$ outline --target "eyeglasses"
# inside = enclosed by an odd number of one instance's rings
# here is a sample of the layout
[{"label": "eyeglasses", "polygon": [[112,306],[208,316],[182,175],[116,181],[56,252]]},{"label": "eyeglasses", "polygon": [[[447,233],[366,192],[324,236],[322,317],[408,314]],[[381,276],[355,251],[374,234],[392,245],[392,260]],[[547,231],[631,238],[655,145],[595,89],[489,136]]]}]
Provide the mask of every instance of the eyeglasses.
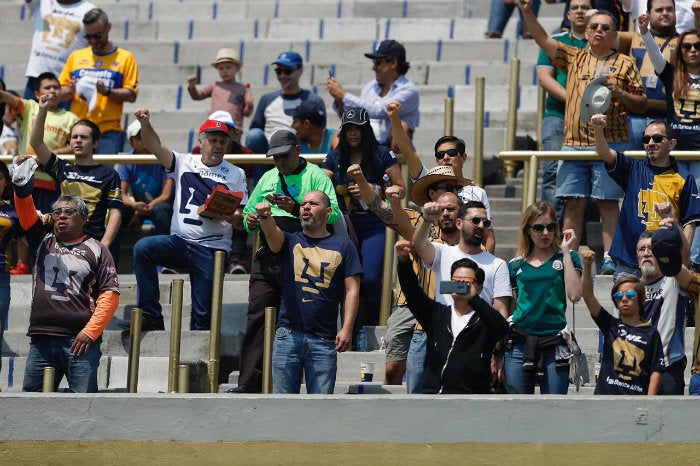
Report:
[{"label": "eyeglasses", "polygon": [[624,292],[615,292],[612,296],[613,300],[616,301],[620,301],[623,297],[623,296],[628,298],[629,299],[634,299],[636,296],[636,291],[634,290],[630,290],[623,293]]},{"label": "eyeglasses", "polygon": [[534,232],[538,233],[542,233],[545,229],[550,232],[552,232],[556,230],[558,226],[556,222],[551,222],[547,224],[531,224],[530,227]]},{"label": "eyeglasses", "polygon": [[652,252],[652,250],[651,246],[647,245],[648,246],[642,246],[637,249],[637,253],[641,255],[641,254],[645,254],[647,252]]},{"label": "eyeglasses", "polygon": [[468,277],[464,277],[452,276],[451,279],[451,281],[460,282],[466,282],[471,284],[475,283],[476,279],[474,278]]},{"label": "eyeglasses", "polygon": [[596,30],[600,27],[605,32],[609,32],[612,28],[613,27],[609,24],[605,23],[589,23],[588,25],[588,29],[592,30]]},{"label": "eyeglasses", "polygon": [[283,74],[287,76],[292,74],[294,72],[300,68],[275,68],[275,73],[279,76]]},{"label": "eyeglasses", "polygon": [[490,227],[492,222],[489,219],[476,216],[468,218],[465,219],[469,221],[470,221],[473,225],[478,226],[482,221],[485,228],[489,228]]},{"label": "eyeglasses", "polygon": [[456,193],[463,188],[462,187],[461,185],[453,184],[445,184],[443,185],[437,185],[430,188],[437,191],[438,190],[443,190],[450,193]]},{"label": "eyeglasses", "polygon": [[644,135],[642,139],[644,144],[649,144],[652,139],[654,143],[660,143],[662,142],[664,138],[668,138],[668,136],[659,134],[655,134],[653,135]]},{"label": "eyeglasses", "polygon": [[100,40],[104,37],[105,33],[103,32],[95,32],[97,33],[89,34],[87,33],[83,35],[84,38],[89,41],[91,39]]},{"label": "eyeglasses", "polygon": [[52,211],[51,212],[51,216],[55,218],[57,218],[62,214],[66,214],[67,216],[71,216],[77,213],[78,209],[77,208],[67,207],[63,207],[61,208],[57,208]]},{"label": "eyeglasses", "polygon": [[696,51],[700,51],[700,42],[697,42],[693,43],[684,43],[680,44],[681,49],[684,51],[690,51],[693,47]]},{"label": "eyeglasses", "polygon": [[435,157],[438,161],[442,159],[447,155],[451,157],[455,157],[459,155],[459,151],[456,149],[447,149],[449,150],[435,152]]},{"label": "eyeglasses", "polygon": [[583,4],[579,4],[581,5],[574,5],[569,7],[569,11],[576,11],[580,10],[587,11],[591,9],[591,6]]}]

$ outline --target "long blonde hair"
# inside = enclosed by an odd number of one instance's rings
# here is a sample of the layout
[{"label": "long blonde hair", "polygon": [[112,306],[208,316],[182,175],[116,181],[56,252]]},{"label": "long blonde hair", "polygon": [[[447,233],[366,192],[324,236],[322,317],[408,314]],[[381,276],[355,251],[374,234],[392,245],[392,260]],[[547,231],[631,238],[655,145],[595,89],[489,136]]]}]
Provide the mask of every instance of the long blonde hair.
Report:
[{"label": "long blonde hair", "polygon": [[553,252],[559,251],[561,243],[561,238],[558,225],[558,217],[554,208],[549,204],[545,202],[536,202],[529,206],[522,215],[520,226],[518,255],[526,259],[535,247],[529,235],[530,226],[535,219],[542,215],[549,215],[557,225],[554,234],[552,245]]}]

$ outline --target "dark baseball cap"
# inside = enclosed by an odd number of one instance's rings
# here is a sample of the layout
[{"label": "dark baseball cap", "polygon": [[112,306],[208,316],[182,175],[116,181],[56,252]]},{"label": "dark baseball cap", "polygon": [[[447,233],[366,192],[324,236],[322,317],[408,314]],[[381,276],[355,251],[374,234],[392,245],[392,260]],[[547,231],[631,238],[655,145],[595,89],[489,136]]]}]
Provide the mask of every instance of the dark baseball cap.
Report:
[{"label": "dark baseball cap", "polygon": [[365,57],[372,59],[391,58],[396,58],[400,61],[405,61],[406,57],[406,52],[404,46],[395,40],[383,40],[377,47],[373,53],[366,53]]},{"label": "dark baseball cap", "polygon": [[316,126],[325,128],[326,124],[326,111],[317,103],[307,99],[300,104],[292,111],[292,115],[303,119],[307,119]]},{"label": "dark baseball cap", "polygon": [[270,140],[269,147],[266,156],[270,157],[282,155],[289,153],[295,146],[299,145],[299,143],[295,133],[287,130],[279,130],[273,134]]},{"label": "dark baseball cap", "polygon": [[664,276],[675,276],[680,272],[682,263],[681,251],[682,247],[682,240],[680,231],[675,226],[669,227],[661,227],[653,233],[651,240],[651,245],[652,251],[658,263],[659,269]]},{"label": "dark baseball cap", "polygon": [[367,112],[364,108],[359,107],[346,110],[342,115],[341,120],[341,128],[347,124],[354,124],[360,126],[365,124],[369,124],[370,120]]}]

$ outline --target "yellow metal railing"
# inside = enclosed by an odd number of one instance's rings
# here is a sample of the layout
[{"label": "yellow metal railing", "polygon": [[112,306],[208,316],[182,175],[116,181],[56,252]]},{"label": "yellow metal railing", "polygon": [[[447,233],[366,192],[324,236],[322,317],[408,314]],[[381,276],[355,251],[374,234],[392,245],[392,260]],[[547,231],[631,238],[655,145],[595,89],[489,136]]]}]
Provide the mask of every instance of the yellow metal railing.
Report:
[{"label": "yellow metal railing", "polygon": [[[523,210],[536,201],[537,186],[538,178],[538,163],[543,160],[596,161],[603,161],[597,155],[595,151],[503,151],[499,153],[499,157],[502,161],[511,163],[516,162],[524,162],[523,179],[523,197],[522,208]],[[696,151],[677,151],[670,154],[680,161],[695,161],[700,160],[700,152]],[[643,159],[646,155],[644,151],[626,151],[625,154],[636,159]]]}]

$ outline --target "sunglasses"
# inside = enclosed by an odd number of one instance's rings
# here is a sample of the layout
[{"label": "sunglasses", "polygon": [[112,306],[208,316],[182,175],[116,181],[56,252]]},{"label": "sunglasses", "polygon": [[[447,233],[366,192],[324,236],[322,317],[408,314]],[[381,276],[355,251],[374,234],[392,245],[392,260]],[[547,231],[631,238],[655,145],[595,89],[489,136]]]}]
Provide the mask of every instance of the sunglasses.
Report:
[{"label": "sunglasses", "polygon": [[620,301],[623,297],[627,297],[629,299],[634,299],[636,296],[636,291],[634,290],[630,290],[623,293],[624,292],[615,292],[612,297],[614,301]]},{"label": "sunglasses", "polygon": [[460,192],[458,191],[462,189],[462,186],[457,184],[446,184],[442,185],[436,185],[429,188],[437,191],[438,190],[443,190],[450,193],[455,193]]},{"label": "sunglasses", "polygon": [[547,224],[531,224],[530,227],[534,232],[538,233],[542,233],[545,229],[550,232],[552,232],[556,230],[558,226],[556,222],[551,222]]},{"label": "sunglasses", "polygon": [[290,151],[286,153],[273,155],[273,159],[283,159],[288,157],[291,155],[292,151]]},{"label": "sunglasses", "polygon": [[459,155],[459,151],[456,149],[447,149],[449,150],[435,152],[435,157],[438,161],[442,159],[447,155],[451,157],[455,157]]},{"label": "sunglasses", "polygon": [[83,37],[87,40],[93,39],[97,40],[101,40],[104,36],[105,33],[103,32],[96,32],[98,33],[88,34],[84,34]]},{"label": "sunglasses", "polygon": [[470,221],[473,225],[478,226],[482,221],[485,228],[489,228],[490,227],[492,223],[490,219],[475,216],[470,218],[466,218],[466,220]]},{"label": "sunglasses", "polygon": [[475,283],[476,279],[475,278],[467,277],[462,277],[452,276],[451,279],[451,281],[460,282],[466,282],[471,284]]},{"label": "sunglasses", "polygon": [[279,76],[283,74],[287,76],[291,75],[294,72],[300,68],[275,68],[275,72],[277,76]]},{"label": "sunglasses", "polygon": [[61,208],[57,208],[52,211],[51,212],[51,216],[55,218],[58,218],[61,214],[65,213],[68,216],[72,216],[78,212],[78,208],[67,207],[63,207]]},{"label": "sunglasses", "polygon": [[642,139],[644,144],[649,144],[652,139],[654,143],[660,143],[662,142],[664,138],[668,138],[666,135],[656,134],[653,135],[644,135]]},{"label": "sunglasses", "polygon": [[697,42],[693,43],[684,43],[680,44],[681,49],[684,51],[690,51],[693,47],[696,51],[700,51],[700,42]]},{"label": "sunglasses", "polygon": [[569,11],[579,11],[577,10],[587,11],[591,9],[591,6],[583,4],[579,5],[574,5],[569,7]]},{"label": "sunglasses", "polygon": [[605,32],[609,32],[612,28],[613,27],[609,24],[603,23],[591,23],[588,25],[588,29],[592,30],[596,30],[600,27]]}]

